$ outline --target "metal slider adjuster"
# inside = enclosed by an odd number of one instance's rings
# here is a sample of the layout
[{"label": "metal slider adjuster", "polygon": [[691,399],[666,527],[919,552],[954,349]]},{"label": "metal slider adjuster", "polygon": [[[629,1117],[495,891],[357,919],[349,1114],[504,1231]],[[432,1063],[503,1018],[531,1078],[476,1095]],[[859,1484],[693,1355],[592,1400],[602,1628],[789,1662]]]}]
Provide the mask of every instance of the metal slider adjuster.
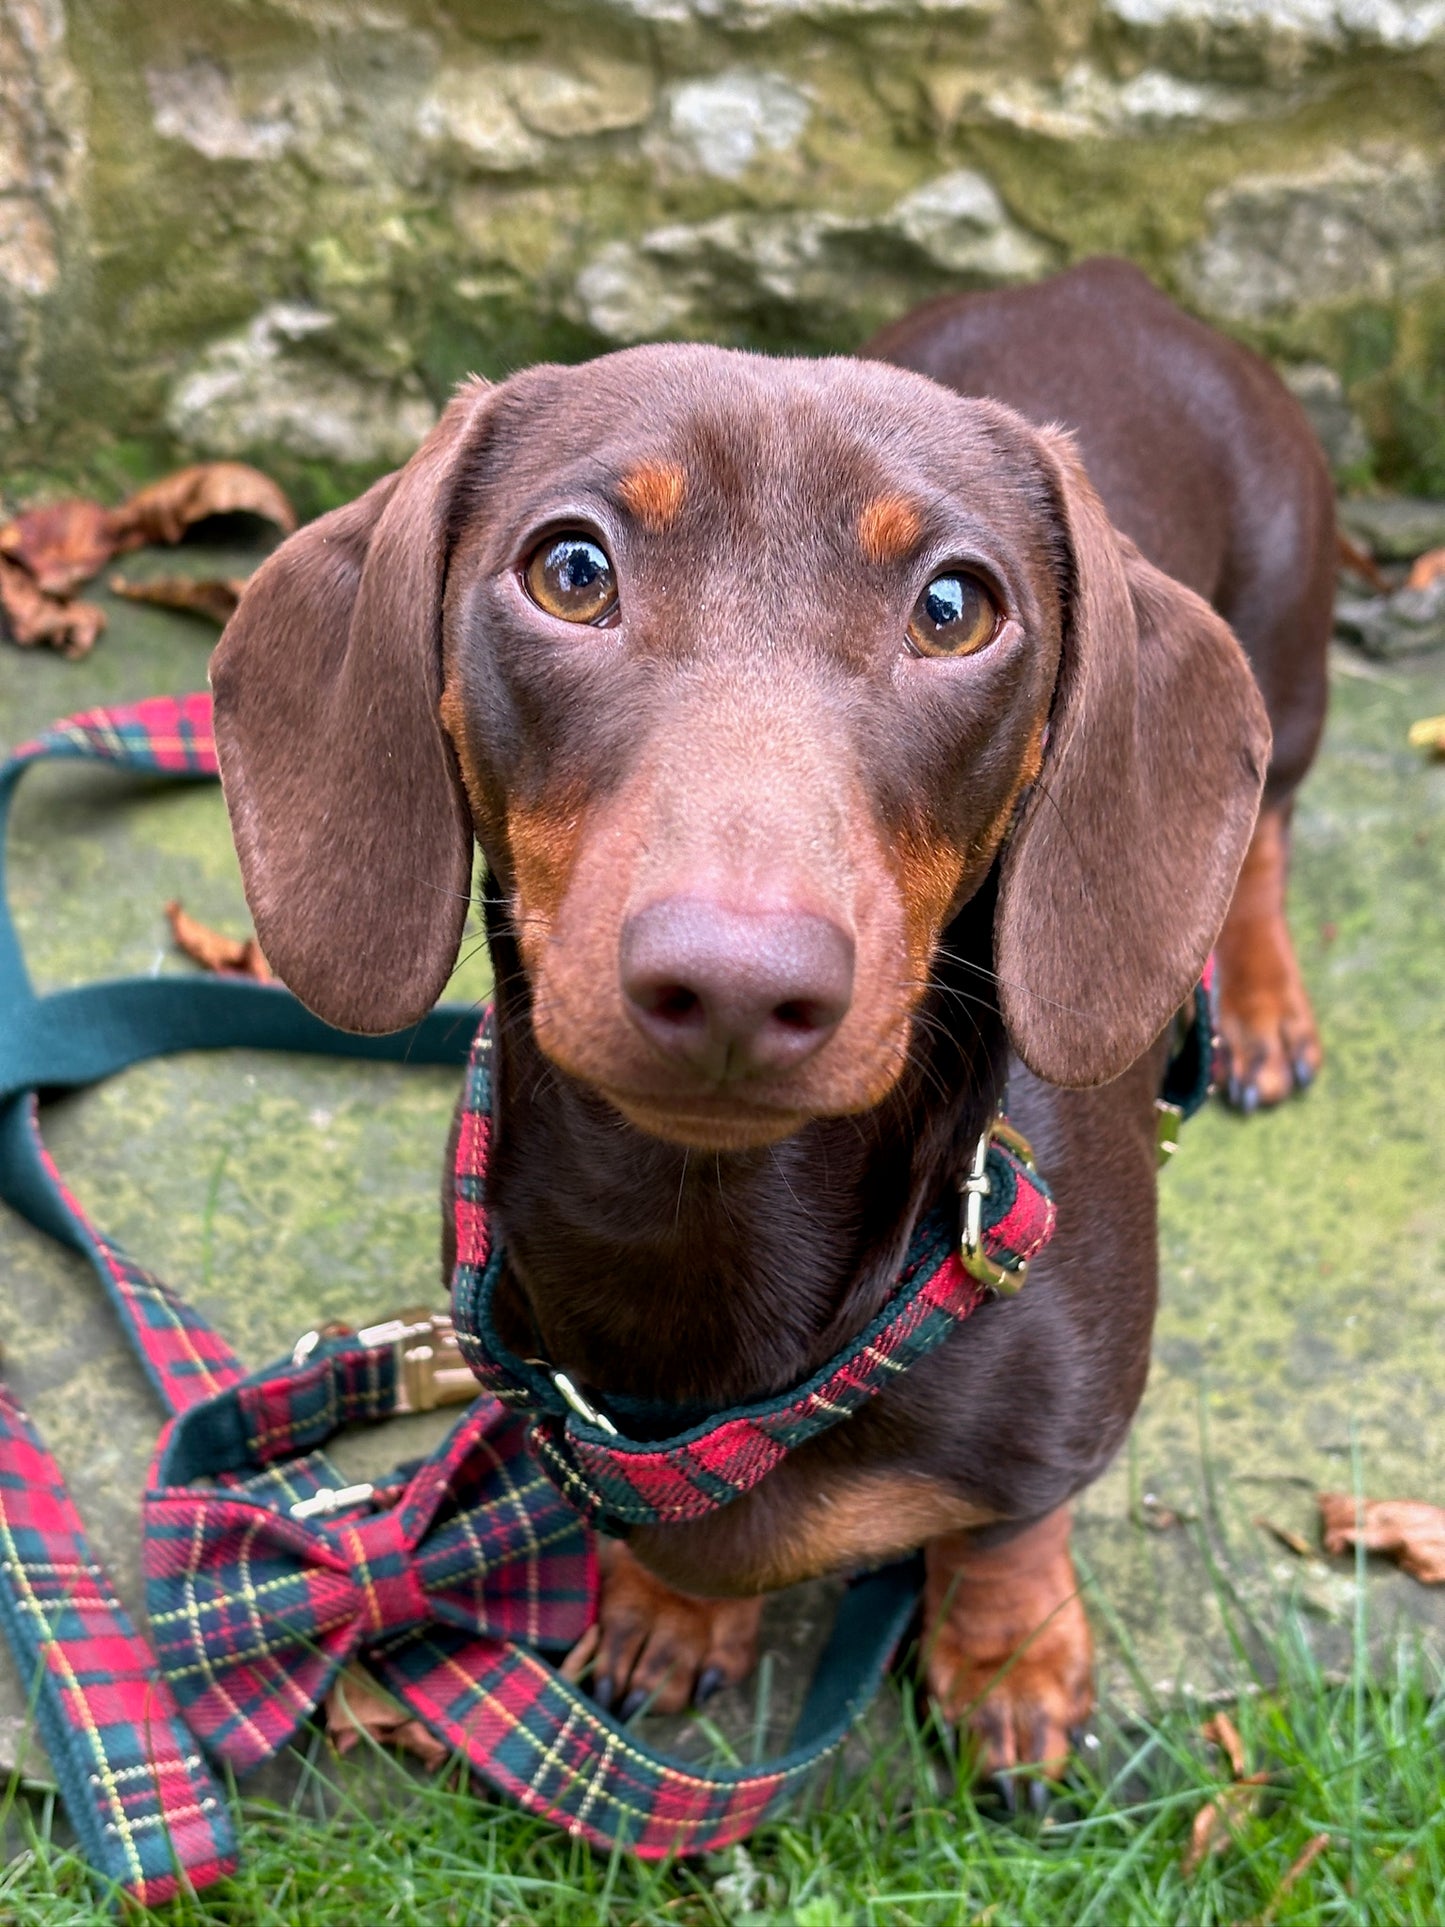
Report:
[{"label": "metal slider adjuster", "polygon": [[964,1206],[960,1259],[966,1271],[984,1286],[1000,1295],[1012,1296],[1022,1288],[1027,1274],[1027,1262],[1022,1260],[1014,1270],[996,1263],[988,1257],[983,1247],[983,1201],[991,1193],[991,1183],[987,1175],[987,1161],[990,1144],[995,1138],[1006,1144],[1030,1170],[1035,1168],[1031,1148],[1024,1137],[1001,1119],[997,1119],[978,1139],[968,1173],[961,1185]]},{"label": "metal slider adjuster", "polygon": [[364,1346],[392,1345],[395,1364],[395,1414],[403,1415],[430,1411],[442,1406],[470,1402],[479,1392],[476,1378],[462,1356],[450,1315],[414,1306],[392,1318],[359,1331],[357,1337]]},{"label": "metal slider adjuster", "polygon": [[1164,1098],[1155,1098],[1158,1163],[1160,1167],[1169,1162],[1179,1149],[1179,1131],[1184,1120],[1183,1107]]},{"label": "metal slider adjuster", "polygon": [[319,1343],[325,1338],[352,1337],[365,1347],[392,1346],[395,1366],[395,1415],[425,1412],[447,1405],[470,1402],[478,1393],[478,1383],[461,1354],[450,1315],[412,1306],[386,1320],[354,1332],[347,1325],[334,1321],[303,1334],[292,1350],[292,1365],[304,1365]]}]

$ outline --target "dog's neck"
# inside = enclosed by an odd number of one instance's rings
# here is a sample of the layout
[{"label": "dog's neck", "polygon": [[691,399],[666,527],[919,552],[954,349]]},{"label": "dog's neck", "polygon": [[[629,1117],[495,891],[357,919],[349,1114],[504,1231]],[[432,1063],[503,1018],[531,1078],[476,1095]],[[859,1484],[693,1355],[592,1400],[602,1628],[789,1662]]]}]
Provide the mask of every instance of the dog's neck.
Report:
[{"label": "dog's neck", "polygon": [[818,1120],[776,1146],[743,1153],[686,1151],[648,1136],[542,1056],[533,1033],[529,989],[506,912],[489,909],[488,932],[496,983],[495,1128],[488,1178],[488,1205],[510,1262],[497,1310],[504,1339],[525,1355],[541,1353],[596,1392],[717,1407],[784,1388],[821,1364],[872,1318],[895,1279],[916,1219],[957,1178],[1000,1097],[1008,1054],[991,975],[992,884],[979,892],[946,932],[929,991],[914,1024],[907,1068],[889,1099],[862,1117]]}]

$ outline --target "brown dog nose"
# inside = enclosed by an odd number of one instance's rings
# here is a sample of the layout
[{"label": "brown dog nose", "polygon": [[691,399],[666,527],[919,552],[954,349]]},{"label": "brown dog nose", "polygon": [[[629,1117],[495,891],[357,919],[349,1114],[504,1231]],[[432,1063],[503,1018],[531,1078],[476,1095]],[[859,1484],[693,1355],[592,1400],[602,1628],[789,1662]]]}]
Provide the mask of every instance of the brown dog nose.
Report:
[{"label": "brown dog nose", "polygon": [[716,1081],[788,1071],[818,1050],[840,1023],[850,1003],[854,965],[853,937],[824,916],[792,910],[736,911],[704,896],[676,895],[651,903],[627,918],[621,933],[620,974],[627,1015],[657,1049]]}]

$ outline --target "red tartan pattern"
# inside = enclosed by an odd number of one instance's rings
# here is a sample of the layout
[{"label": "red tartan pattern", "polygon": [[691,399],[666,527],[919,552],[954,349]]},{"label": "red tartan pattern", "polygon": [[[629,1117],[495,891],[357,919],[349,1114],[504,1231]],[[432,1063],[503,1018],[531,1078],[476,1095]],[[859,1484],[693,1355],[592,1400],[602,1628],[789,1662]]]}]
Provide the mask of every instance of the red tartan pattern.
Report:
[{"label": "red tartan pattern", "polygon": [[114,1869],[127,1890],[145,1905],[158,1905],[188,1885],[205,1886],[235,1867],[229,1812],[166,1683],[91,1550],[59,1469],[9,1391],[0,1385],[0,1554],[4,1567],[3,1611],[25,1686],[30,1687],[38,1666],[49,1686],[35,1693],[48,1750],[67,1787],[71,1817],[94,1863]]},{"label": "red tartan pattern", "polygon": [[[380,1641],[429,1625],[454,1626],[496,1642],[515,1640],[561,1648],[573,1644],[595,1617],[596,1575],[594,1544],[525,1452],[521,1423],[493,1402],[479,1400],[385,1510],[350,1510],[322,1520],[295,1521],[273,1495],[166,1483],[189,1422],[170,1429],[144,1510],[144,1558],[150,1627],[160,1662],[194,1731],[241,1772],[273,1756],[324,1698],[342,1667]],[[338,1375],[352,1373],[355,1363],[343,1349]],[[268,1392],[284,1388],[285,1374],[268,1375]]]},{"label": "red tartan pattern", "polygon": [[560,1688],[555,1672],[517,1645],[501,1652],[431,1637],[379,1660],[379,1676],[436,1734],[473,1762],[485,1761],[486,1778],[528,1810],[549,1816],[570,1833],[605,1851],[620,1844],[643,1859],[719,1850],[746,1837],[817,1769],[817,1755],[809,1750],[766,1769],[695,1768],[662,1759],[595,1707]]},{"label": "red tartan pattern", "polygon": [[173,775],[217,776],[210,694],[200,691],[177,698],[152,698],[128,706],[79,712],[15,749],[9,761],[12,768],[41,758],[80,758],[110,762],[129,768]]}]

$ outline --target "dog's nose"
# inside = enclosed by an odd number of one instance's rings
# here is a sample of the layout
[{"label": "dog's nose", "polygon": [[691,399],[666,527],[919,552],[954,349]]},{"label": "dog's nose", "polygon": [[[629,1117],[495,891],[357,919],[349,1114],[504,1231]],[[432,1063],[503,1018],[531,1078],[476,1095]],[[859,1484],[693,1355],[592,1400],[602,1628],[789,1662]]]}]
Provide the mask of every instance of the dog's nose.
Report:
[{"label": "dog's nose", "polygon": [[854,944],[851,936],[825,916],[788,909],[743,912],[701,896],[677,895],[655,901],[626,918],[621,934],[620,977],[628,1017],[656,1048],[716,1081],[783,1072],[806,1060],[832,1035],[848,1009],[853,984]]}]

